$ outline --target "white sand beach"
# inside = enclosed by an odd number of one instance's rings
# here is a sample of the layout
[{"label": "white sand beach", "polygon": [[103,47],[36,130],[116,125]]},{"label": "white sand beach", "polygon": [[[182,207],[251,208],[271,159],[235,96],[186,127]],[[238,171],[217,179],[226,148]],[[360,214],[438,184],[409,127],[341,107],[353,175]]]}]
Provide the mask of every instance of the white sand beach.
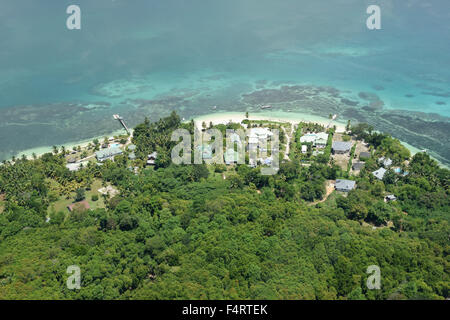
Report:
[{"label": "white sand beach", "polygon": [[[249,113],[249,120],[266,120],[278,122],[288,122],[293,124],[297,124],[300,122],[309,122],[318,123],[326,126],[331,123],[331,126],[336,126],[338,132],[344,132],[345,130],[346,123],[338,120],[340,119],[333,120],[323,117],[308,114],[291,112],[273,111],[264,111],[266,112]],[[222,113],[214,113],[200,116],[193,119],[197,126],[201,126],[202,122],[206,122],[208,125],[211,121],[214,125],[219,124],[225,124],[231,122],[239,123],[246,119],[245,112],[224,112]]]},{"label": "white sand beach", "polygon": [[[249,113],[249,120],[269,120],[277,122],[288,122],[293,124],[297,124],[300,122],[309,122],[318,123],[326,126],[329,124],[332,126],[336,126],[337,132],[345,132],[345,128],[347,123],[347,119],[339,119],[331,120],[327,118],[303,113],[276,111],[266,111],[260,112]],[[219,113],[219,112],[196,117],[194,119],[195,125],[201,128],[202,122],[209,124],[211,121],[214,125],[219,124],[226,124],[230,122],[239,123],[246,119],[245,112],[225,112]],[[411,153],[413,155],[423,151],[407,143],[400,140],[400,141]],[[447,168],[447,166],[443,165],[440,161],[431,155],[429,155],[442,166]]]},{"label": "white sand beach", "polygon": [[[105,137],[112,138],[110,137],[118,136],[124,134],[124,130],[120,129],[110,134],[103,135],[86,139],[79,141],[66,143],[62,145],[58,145],[59,150],[63,145],[67,150],[71,150],[75,147],[79,146],[83,148],[87,147],[93,140],[98,139],[101,143]],[[17,157],[22,157],[24,154],[28,159],[32,159],[33,152],[38,157],[39,157],[46,153],[53,152],[53,146],[43,146],[29,149],[19,152]],[[133,130],[130,130],[132,135]]]},{"label": "white sand beach", "polygon": [[[294,112],[272,111],[266,111],[262,112],[257,112],[249,113],[248,120],[263,120],[296,124],[300,122],[307,122],[318,123],[327,126],[336,126],[337,132],[345,132],[345,129],[347,121],[346,119],[339,119],[332,120],[325,117],[302,113]],[[214,125],[221,124],[226,124],[230,122],[239,123],[246,119],[245,112],[218,112],[195,117],[193,119],[196,126],[201,127],[203,122],[209,124],[211,121]],[[76,146],[80,146],[82,148],[86,147],[95,139],[102,141],[105,136],[111,137],[123,134],[125,132],[121,129],[114,132],[108,135],[103,135],[80,141],[63,144],[66,149],[69,150]],[[33,152],[39,157],[48,152],[52,152],[53,148],[52,146],[43,146],[26,150],[19,152],[17,157],[24,155],[31,160]],[[421,150],[405,142],[400,141],[405,147],[409,149],[412,155],[422,151]],[[442,167],[443,164],[432,156]],[[185,120],[185,122],[190,121],[190,120]],[[130,129],[132,134],[133,129]]]}]

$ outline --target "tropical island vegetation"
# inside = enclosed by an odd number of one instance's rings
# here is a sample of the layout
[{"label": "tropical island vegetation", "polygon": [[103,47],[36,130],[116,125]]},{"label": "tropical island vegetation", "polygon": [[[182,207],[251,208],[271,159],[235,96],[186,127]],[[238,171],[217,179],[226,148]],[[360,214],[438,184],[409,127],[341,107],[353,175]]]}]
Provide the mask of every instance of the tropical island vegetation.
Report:
[{"label": "tropical island vegetation", "polygon": [[[449,297],[449,170],[442,168],[425,153],[410,154],[396,139],[387,134],[376,132],[367,123],[349,125],[344,133],[317,124],[301,123],[296,125],[246,120],[242,122],[208,126],[220,130],[259,127],[280,128],[281,157],[278,174],[263,176],[259,166],[251,167],[246,164],[214,164],[174,165],[171,160],[171,151],[177,142],[171,141],[171,132],[182,127],[194,135],[194,122],[182,122],[176,113],[152,123],[148,119],[135,127],[132,137],[119,137],[124,152],[102,162],[96,162],[93,152],[102,150],[99,141],[91,146],[93,150],[75,150],[83,164],[72,170],[68,168],[68,160],[74,158],[70,150],[56,150],[31,160],[23,158],[6,161],[0,167],[0,299],[444,299]],[[66,286],[67,266],[78,265],[81,271],[81,289],[71,290]],[[381,290],[370,290],[366,285],[369,265],[378,265],[381,271]],[[338,181],[354,181],[354,187],[344,191],[337,190]],[[313,136],[322,132],[328,139],[319,143]],[[300,138],[306,135],[311,136],[310,142],[301,143]],[[339,148],[349,144],[351,148],[339,154]]]}]

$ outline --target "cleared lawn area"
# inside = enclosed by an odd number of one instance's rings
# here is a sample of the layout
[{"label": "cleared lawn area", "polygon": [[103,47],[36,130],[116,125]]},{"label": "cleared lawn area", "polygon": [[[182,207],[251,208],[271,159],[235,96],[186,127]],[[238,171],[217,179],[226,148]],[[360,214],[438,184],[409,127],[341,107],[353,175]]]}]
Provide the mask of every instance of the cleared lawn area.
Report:
[{"label": "cleared lawn area", "polygon": [[[98,189],[102,188],[102,183],[100,179],[95,179],[91,186],[91,190],[87,190],[85,193],[85,198],[88,202],[92,210],[99,208],[105,208],[105,204],[101,194],[98,191]],[[52,206],[56,212],[62,211],[64,212],[68,212],[67,206],[74,203],[75,193],[76,192],[72,192],[69,199],[66,199],[65,196],[60,196],[60,198],[49,206],[48,212],[50,213]],[[98,201],[92,201],[91,199],[93,194],[98,195],[99,199]],[[54,180],[53,183],[57,183]]]},{"label": "cleared lawn area", "polygon": [[[86,200],[89,202],[91,209],[104,208],[105,208],[105,204],[102,196],[98,191],[98,189],[102,188],[102,181],[99,179],[95,179],[91,186],[91,190],[87,191],[86,190],[85,196],[86,194]],[[98,195],[99,198],[98,201],[91,201],[92,195]]]}]

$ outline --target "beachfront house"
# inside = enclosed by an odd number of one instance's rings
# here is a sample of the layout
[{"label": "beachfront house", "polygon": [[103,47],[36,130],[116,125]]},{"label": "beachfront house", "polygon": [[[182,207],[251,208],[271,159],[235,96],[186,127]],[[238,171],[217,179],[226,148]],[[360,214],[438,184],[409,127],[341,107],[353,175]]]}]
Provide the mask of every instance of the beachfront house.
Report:
[{"label": "beachfront house", "polygon": [[352,143],[350,142],[338,141],[334,141],[332,144],[332,150],[333,154],[342,154],[349,153],[352,147]]},{"label": "beachfront house", "polygon": [[97,160],[97,161],[102,162],[108,160],[113,160],[116,155],[119,155],[123,153],[123,152],[119,147],[115,146],[102,150],[98,151],[95,153]]},{"label": "beachfront house", "polygon": [[302,144],[305,143],[314,143],[316,140],[317,139],[317,135],[313,133],[309,133],[300,137],[300,141]]},{"label": "beachfront house", "polygon": [[242,144],[240,136],[236,133],[234,132],[232,133],[228,136],[227,136],[232,144],[236,144],[240,147]]},{"label": "beachfront house", "polygon": [[133,153],[136,149],[136,145],[132,144],[131,144],[126,148],[130,151],[133,151]]},{"label": "beachfront house", "polygon": [[318,134],[317,132],[317,138],[314,143],[314,145],[315,147],[320,149],[321,148],[325,148],[327,144],[329,135],[327,133],[323,132],[319,132]]},{"label": "beachfront house", "polygon": [[321,133],[308,133],[300,137],[300,142],[303,143],[301,144],[310,143],[317,148],[321,149],[326,147],[328,140],[328,134],[324,132],[319,132]]},{"label": "beachfront house", "polygon": [[236,163],[239,161],[239,152],[238,152],[233,149],[230,148],[226,150],[226,151],[224,154],[224,159],[226,164],[229,165]]},{"label": "beachfront house", "polygon": [[335,189],[338,191],[344,192],[348,192],[356,188],[356,182],[351,180],[339,179],[337,181],[336,179]]},{"label": "beachfront house", "polygon": [[136,158],[136,156],[134,152],[131,152],[128,157],[129,157],[130,160],[135,160]]},{"label": "beachfront house", "polygon": [[268,140],[269,137],[273,136],[273,134],[270,130],[270,129],[262,127],[257,127],[259,128],[254,128],[250,129],[249,138],[249,148],[253,147],[257,147],[259,141],[263,142]]},{"label": "beachfront house", "polygon": [[249,139],[248,149],[251,150],[256,150],[258,146],[258,142],[259,142],[258,138],[253,136],[250,136]]},{"label": "beachfront house", "polygon": [[270,137],[274,135],[273,134],[268,128],[259,127],[257,128],[251,128],[249,131],[248,138],[249,136],[248,143],[248,150],[251,151],[256,151],[260,144],[263,146],[267,145],[269,136]]},{"label": "beachfront house", "polygon": [[200,151],[202,155],[202,159],[208,160],[212,159],[213,155],[212,154],[212,149],[211,145],[205,144],[197,147],[199,151]]},{"label": "beachfront house", "polygon": [[371,173],[378,179],[381,180],[383,180],[384,176],[387,171],[387,170],[383,168],[379,168],[379,169]]}]

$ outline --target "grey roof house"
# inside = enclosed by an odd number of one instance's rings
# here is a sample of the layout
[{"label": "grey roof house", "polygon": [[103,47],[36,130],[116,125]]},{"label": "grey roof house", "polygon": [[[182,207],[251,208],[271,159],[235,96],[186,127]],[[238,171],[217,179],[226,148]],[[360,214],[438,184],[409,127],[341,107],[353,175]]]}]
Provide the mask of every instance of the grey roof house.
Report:
[{"label": "grey roof house", "polygon": [[346,153],[350,151],[352,147],[352,143],[351,142],[335,141],[332,144],[332,149],[333,153],[342,154]]},{"label": "grey roof house", "polygon": [[336,179],[335,189],[338,191],[348,192],[356,188],[356,182],[351,180],[339,179],[337,181]]},{"label": "grey roof house", "polygon": [[361,152],[359,156],[361,158],[367,158],[367,159],[371,157],[371,153],[369,152]]},{"label": "grey roof house", "polygon": [[377,178],[377,179],[382,180],[384,176],[387,171],[387,170],[383,168],[379,168],[379,169],[371,173]]},{"label": "grey roof house", "polygon": [[359,170],[360,170],[364,167],[365,163],[363,162],[356,162],[352,165],[352,169],[356,171]]},{"label": "grey roof house", "polygon": [[113,159],[114,157],[115,156],[123,153],[123,151],[118,147],[111,147],[106,149],[98,151],[95,153],[98,161],[102,162],[109,159]]}]

